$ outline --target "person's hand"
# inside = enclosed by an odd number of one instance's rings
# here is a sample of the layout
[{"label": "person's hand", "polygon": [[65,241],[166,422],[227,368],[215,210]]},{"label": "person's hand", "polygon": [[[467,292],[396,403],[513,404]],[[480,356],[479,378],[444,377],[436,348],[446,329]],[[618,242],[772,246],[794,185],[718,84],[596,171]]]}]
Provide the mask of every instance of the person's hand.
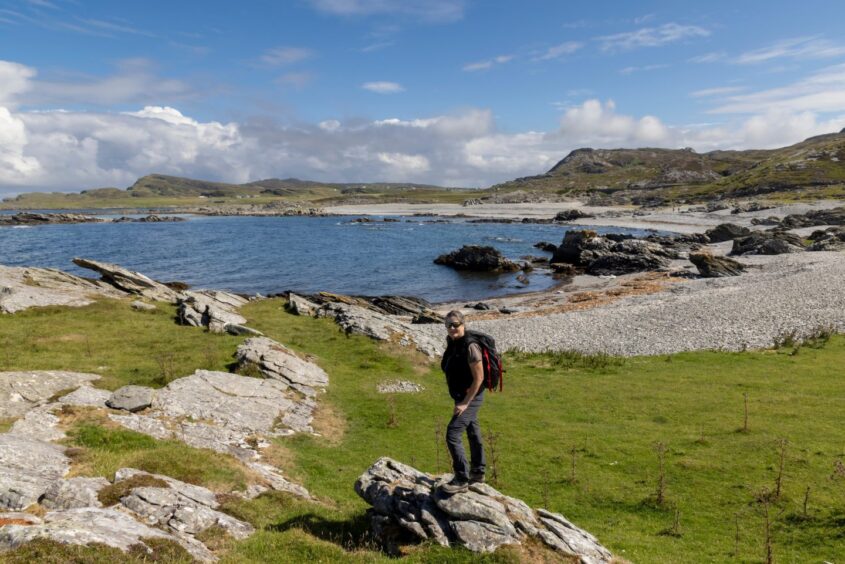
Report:
[{"label": "person's hand", "polygon": [[455,407],[454,411],[454,415],[459,416],[467,409],[468,405],[469,404],[456,404]]}]

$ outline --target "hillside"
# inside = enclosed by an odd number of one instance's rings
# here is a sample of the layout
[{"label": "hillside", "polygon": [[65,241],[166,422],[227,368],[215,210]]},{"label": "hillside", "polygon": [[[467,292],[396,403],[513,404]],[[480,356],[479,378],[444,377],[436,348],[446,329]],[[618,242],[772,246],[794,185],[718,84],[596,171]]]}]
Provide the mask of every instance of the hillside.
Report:
[{"label": "hillside", "polygon": [[578,197],[600,202],[651,204],[693,202],[728,197],[768,196],[786,198],[845,197],[845,131],[839,133],[817,136],[788,147],[770,150],[716,151],[700,154],[691,149],[576,149],[544,174],[516,179],[491,187],[491,193],[525,192],[528,199],[533,195]]}]

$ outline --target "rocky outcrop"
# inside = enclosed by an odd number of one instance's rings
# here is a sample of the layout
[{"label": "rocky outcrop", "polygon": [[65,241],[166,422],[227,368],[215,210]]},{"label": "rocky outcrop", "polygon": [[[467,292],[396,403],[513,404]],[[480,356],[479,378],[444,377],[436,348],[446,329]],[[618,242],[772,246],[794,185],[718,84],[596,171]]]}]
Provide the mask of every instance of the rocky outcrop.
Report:
[{"label": "rocky outcrop", "polygon": [[134,546],[139,545],[151,551],[143,539],[161,539],[173,541],[183,546],[192,557],[201,562],[213,562],[217,559],[203,544],[191,537],[174,535],[144,524],[123,511],[113,508],[101,508],[88,507],[49,512],[42,518],[35,518],[31,524],[9,524],[0,528],[0,549],[8,550],[39,539],[51,540],[64,544],[82,545],[99,544],[117,548],[125,552]]},{"label": "rocky outcrop", "polygon": [[247,321],[244,317],[237,313],[237,309],[248,303],[246,299],[228,292],[207,290],[187,291],[177,298],[178,307],[177,312],[177,318],[180,324],[198,327],[207,327],[210,332],[219,333],[229,332],[240,335],[239,330]]},{"label": "rocky outcrop", "polygon": [[111,220],[114,223],[158,223],[181,222],[186,221],[185,217],[169,216],[163,216],[152,214],[138,218],[122,216]]},{"label": "rocky outcrop", "polygon": [[50,398],[62,390],[68,390],[94,381],[100,378],[98,375],[63,371],[30,371],[26,372],[0,372],[0,418],[10,418],[23,416],[34,407],[47,403]]},{"label": "rocky outcrop", "polygon": [[9,510],[22,510],[36,502],[52,483],[64,476],[69,469],[70,463],[64,452],[64,448],[47,442],[11,433],[0,434],[0,509]]},{"label": "rocky outcrop", "polygon": [[381,458],[359,477],[355,484],[355,492],[372,506],[371,516],[374,535],[384,542],[403,534],[411,541],[433,541],[443,546],[462,545],[474,552],[489,553],[506,544],[519,544],[531,537],[539,539],[552,549],[565,555],[574,557],[585,563],[609,563],[613,555],[591,535],[571,523],[561,515],[543,510],[534,511],[522,501],[505,495],[486,484],[473,484],[467,492],[447,495],[437,488],[446,478],[438,480],[411,467],[388,458]]},{"label": "rocky outcrop", "polygon": [[588,218],[592,218],[596,216],[584,212],[578,209],[569,209],[557,213],[554,218],[554,222],[568,222],[573,221],[579,219]]},{"label": "rocky outcrop", "polygon": [[705,234],[711,243],[716,243],[733,240],[739,237],[743,237],[748,235],[751,233],[751,229],[734,224],[728,223],[724,223],[706,231]]},{"label": "rocky outcrop", "polygon": [[[330,303],[341,303],[365,308],[377,313],[391,316],[410,317],[412,323],[418,324],[425,323],[443,323],[443,317],[432,309],[432,304],[421,298],[410,296],[350,296],[325,292],[320,292],[310,297],[315,304],[324,305]],[[316,309],[312,315],[320,315]]]},{"label": "rocky outcrop", "polygon": [[103,281],[126,293],[142,296],[152,300],[176,303],[178,293],[164,284],[156,281],[140,273],[126,269],[117,265],[83,258],[74,258],[73,262],[78,266],[96,271],[100,274]]},{"label": "rocky outcrop", "polygon": [[103,507],[98,495],[101,490],[110,485],[109,481],[102,477],[75,477],[67,479],[61,479],[54,482],[49,486],[39,500],[40,505],[49,510],[61,510],[88,507]]},{"label": "rocky outcrop", "polygon": [[512,272],[520,270],[520,266],[502,256],[501,252],[490,246],[464,245],[461,249],[437,257],[433,263],[451,267],[457,270],[464,270],[480,272]]},{"label": "rocky outcrop", "polygon": [[845,227],[831,227],[827,229],[815,231],[807,238],[812,241],[807,251],[840,251],[845,250]]},{"label": "rocky outcrop", "polygon": [[288,301],[286,307],[288,311],[296,315],[305,316],[314,316],[319,306],[305,298],[291,292],[288,297]]},{"label": "rocky outcrop", "polygon": [[436,357],[441,355],[445,349],[444,341],[432,338],[427,332],[418,330],[414,325],[402,321],[394,317],[379,313],[359,306],[342,303],[329,303],[322,306],[318,311],[318,316],[333,318],[347,334],[360,334],[378,340],[392,342],[405,346],[413,347],[429,357]]},{"label": "rocky outcrop", "polygon": [[785,228],[791,229],[807,227],[822,226],[828,225],[833,226],[840,226],[845,225],[845,207],[838,207],[833,209],[821,210],[811,210],[804,214],[796,214],[788,215],[781,220],[780,225]]},{"label": "rocky outcrop", "polygon": [[281,382],[285,388],[290,387],[308,397],[314,397],[319,391],[323,391],[329,382],[328,375],[319,366],[312,362],[304,359],[283,345],[271,339],[264,337],[249,338],[237,348],[236,354],[241,370],[250,366],[257,367],[265,377]]},{"label": "rocky outcrop", "polygon": [[57,306],[81,307],[92,304],[97,297],[119,298],[124,295],[108,284],[88,280],[54,269],[45,268],[13,267],[0,266],[0,313],[15,313],[32,307]]},{"label": "rocky outcrop", "polygon": [[588,274],[599,275],[617,275],[635,272],[659,270],[667,267],[670,259],[678,256],[676,251],[665,248],[659,243],[625,237],[601,237],[595,231],[585,230],[574,230],[566,233],[562,242],[557,248],[550,262],[553,268],[558,264],[570,264],[584,268]]},{"label": "rocky outcrop", "polygon": [[107,220],[84,214],[44,213],[21,212],[13,215],[0,215],[0,226],[33,226],[51,224],[100,223]]},{"label": "rocky outcrop", "polygon": [[756,231],[747,236],[734,239],[732,248],[730,254],[735,256],[748,255],[774,255],[804,251],[804,245],[803,240],[798,236],[794,234],[779,230],[773,230],[771,231]]},{"label": "rocky outcrop", "polygon": [[689,259],[697,268],[701,277],[708,278],[712,278],[732,276],[737,276],[745,271],[745,267],[737,261],[726,257],[716,256],[709,252],[705,251],[690,253]]}]

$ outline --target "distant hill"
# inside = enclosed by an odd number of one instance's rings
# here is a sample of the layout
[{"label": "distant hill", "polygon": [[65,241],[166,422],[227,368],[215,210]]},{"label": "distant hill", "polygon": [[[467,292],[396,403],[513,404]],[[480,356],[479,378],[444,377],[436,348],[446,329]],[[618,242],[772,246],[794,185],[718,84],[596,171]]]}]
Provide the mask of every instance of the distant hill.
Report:
[{"label": "distant hill", "polygon": [[576,149],[544,174],[516,179],[492,187],[492,193],[522,192],[538,195],[576,197],[589,200],[651,204],[707,200],[716,198],[779,195],[787,197],[845,197],[845,131],[818,136],[788,147],[770,150],[716,151],[700,154],[691,149]]}]

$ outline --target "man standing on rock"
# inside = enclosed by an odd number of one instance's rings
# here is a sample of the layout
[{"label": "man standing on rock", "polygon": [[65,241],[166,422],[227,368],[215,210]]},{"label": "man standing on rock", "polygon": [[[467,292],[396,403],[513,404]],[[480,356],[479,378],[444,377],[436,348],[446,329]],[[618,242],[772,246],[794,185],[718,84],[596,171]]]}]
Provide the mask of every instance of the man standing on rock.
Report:
[{"label": "man standing on rock", "polygon": [[[483,384],[482,350],[472,333],[467,331],[463,314],[458,311],[450,311],[445,318],[448,344],[440,365],[446,376],[449,393],[455,403],[453,414],[447,428],[446,438],[453,465],[454,477],[450,482],[441,486],[442,491],[451,494],[466,491],[470,483],[483,482],[486,465],[481,433],[477,418],[478,412],[483,402]],[[470,446],[470,464],[468,464],[462,439],[465,430]]]}]

